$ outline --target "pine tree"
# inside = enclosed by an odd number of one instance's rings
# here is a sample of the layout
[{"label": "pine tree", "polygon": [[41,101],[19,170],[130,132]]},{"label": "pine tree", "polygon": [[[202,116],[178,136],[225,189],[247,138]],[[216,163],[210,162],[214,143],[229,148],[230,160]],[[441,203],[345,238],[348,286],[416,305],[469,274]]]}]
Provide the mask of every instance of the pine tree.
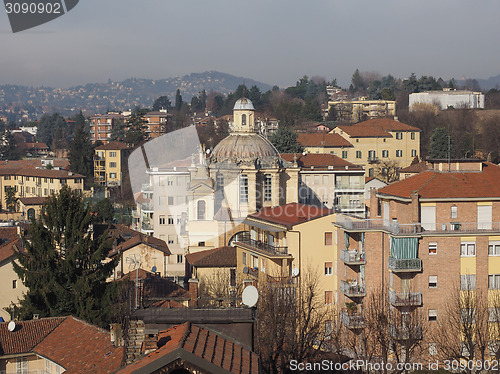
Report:
[{"label": "pine tree", "polygon": [[284,126],[279,126],[278,130],[269,137],[269,141],[273,144],[280,153],[299,153],[303,152],[303,147],[297,140],[297,133],[291,129]]},{"label": "pine tree", "polygon": [[175,107],[174,107],[176,112],[179,112],[181,110],[183,101],[182,98],[181,94],[179,89],[178,88],[176,92],[175,103]]},{"label": "pine tree", "polygon": [[429,148],[429,157],[436,159],[447,159],[448,157],[453,158],[455,153],[454,148],[453,141],[448,132],[446,128],[442,127],[436,127],[431,137],[431,142]]},{"label": "pine tree", "polygon": [[20,319],[31,319],[33,314],[38,314],[42,317],[73,315],[93,323],[104,326],[116,318],[113,313],[119,310],[118,305],[113,305],[113,300],[118,293],[118,285],[113,282],[105,282],[117,264],[118,258],[104,263],[112,245],[106,234],[96,238],[92,237],[92,226],[94,219],[89,207],[87,207],[80,193],[65,186],[56,194],[49,197],[45,205],[45,211],[37,220],[33,220],[29,229],[29,233],[23,240],[26,248],[18,253],[18,261],[13,263],[13,268],[28,289],[16,311]]},{"label": "pine tree", "polygon": [[85,131],[84,126],[80,124],[75,129],[74,135],[70,145],[70,153],[69,158],[71,171],[90,177],[93,176],[93,150],[89,134]]},{"label": "pine tree", "polygon": [[146,137],[144,130],[146,129],[146,122],[143,117],[141,112],[137,112],[130,117],[126,125],[126,129],[124,137],[124,141],[128,144],[132,145],[134,147],[138,145],[144,141]]},{"label": "pine tree", "polygon": [[5,132],[1,135],[1,139],[2,145],[0,146],[1,160],[20,160],[20,151],[17,145],[16,140],[13,135],[9,130],[5,130]]}]

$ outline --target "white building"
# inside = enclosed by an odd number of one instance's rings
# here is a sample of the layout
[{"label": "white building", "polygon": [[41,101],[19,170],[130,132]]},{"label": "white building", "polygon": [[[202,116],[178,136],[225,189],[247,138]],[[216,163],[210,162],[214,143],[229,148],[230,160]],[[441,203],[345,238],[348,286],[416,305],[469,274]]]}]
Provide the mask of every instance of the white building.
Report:
[{"label": "white building", "polygon": [[417,109],[418,104],[427,104],[434,105],[441,110],[444,110],[450,108],[459,108],[464,107],[470,109],[475,109],[484,108],[484,94],[478,92],[459,90],[444,89],[443,91],[431,91],[409,94],[409,111]]}]

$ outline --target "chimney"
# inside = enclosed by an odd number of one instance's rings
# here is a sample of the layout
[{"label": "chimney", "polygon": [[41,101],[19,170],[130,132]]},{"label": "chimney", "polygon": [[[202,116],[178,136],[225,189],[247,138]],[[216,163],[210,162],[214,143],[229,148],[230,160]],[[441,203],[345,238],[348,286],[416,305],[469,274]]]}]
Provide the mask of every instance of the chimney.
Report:
[{"label": "chimney", "polygon": [[368,204],[369,219],[370,218],[374,218],[379,215],[378,212],[378,199],[376,195],[377,189],[372,187],[369,192],[370,194],[370,198]]},{"label": "chimney", "polygon": [[411,222],[414,223],[419,223],[419,199],[418,192],[416,191],[412,191],[410,196],[411,200]]},{"label": "chimney", "polygon": [[198,295],[198,279],[193,278],[188,280],[188,290],[190,298],[189,305],[191,307],[193,307],[197,305]]}]

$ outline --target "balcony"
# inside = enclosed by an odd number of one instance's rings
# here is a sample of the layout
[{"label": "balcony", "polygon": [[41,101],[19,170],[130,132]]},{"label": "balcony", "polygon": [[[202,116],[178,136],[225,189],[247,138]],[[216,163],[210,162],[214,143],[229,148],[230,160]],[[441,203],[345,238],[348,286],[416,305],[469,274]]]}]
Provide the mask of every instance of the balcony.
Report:
[{"label": "balcony", "polygon": [[153,203],[149,202],[144,202],[141,204],[141,208],[143,212],[154,212],[154,208]]},{"label": "balcony", "polygon": [[363,186],[359,184],[336,184],[335,187],[336,190],[351,190],[360,191],[364,191],[364,186]]},{"label": "balcony", "polygon": [[152,186],[149,184],[143,184],[141,188],[141,192],[146,193],[153,193],[153,186]]},{"label": "balcony", "polygon": [[366,260],[365,253],[363,252],[358,252],[355,250],[347,251],[349,250],[341,250],[340,253],[340,258],[345,264],[350,265],[361,265],[366,264]]},{"label": "balcony", "polygon": [[389,256],[388,268],[394,272],[420,272],[422,269],[422,263],[421,259],[417,258],[413,259],[397,259]]},{"label": "balcony", "polygon": [[245,266],[243,269],[243,273],[254,277],[258,277],[259,273],[259,271],[257,267],[249,267]]},{"label": "balcony", "polygon": [[389,292],[388,300],[390,304],[397,307],[404,306],[420,306],[422,303],[422,294],[419,292],[397,293],[391,289]]},{"label": "balcony", "polygon": [[354,203],[352,204],[336,204],[335,206],[335,210],[340,211],[364,211],[365,209],[365,204],[363,203]]},{"label": "balcony", "polygon": [[343,310],[340,315],[340,320],[342,324],[348,328],[353,330],[356,329],[362,329],[366,327],[366,320],[364,316],[358,313],[357,312],[351,315],[350,316],[347,310]]},{"label": "balcony", "polygon": [[243,246],[251,249],[255,249],[266,252],[272,255],[280,256],[284,256],[288,255],[288,247],[284,246],[285,247],[276,246],[271,244],[265,243],[259,240],[256,240],[243,237],[239,237],[236,242],[237,243]]},{"label": "balcony", "polygon": [[367,160],[369,164],[378,163],[380,162],[380,159],[379,158],[374,156],[370,156],[370,158],[369,156]]},{"label": "balcony", "polygon": [[422,326],[418,325],[414,326],[399,326],[392,324],[389,327],[389,332],[391,337],[395,340],[422,340],[423,336],[422,330]]},{"label": "balcony", "polygon": [[352,282],[352,281],[348,282],[348,281],[341,280],[340,285],[340,291],[349,297],[362,297],[366,296],[366,290],[364,285],[360,285],[357,281]]},{"label": "balcony", "polygon": [[149,232],[153,232],[154,230],[154,225],[148,222],[143,222],[141,227],[142,231]]}]

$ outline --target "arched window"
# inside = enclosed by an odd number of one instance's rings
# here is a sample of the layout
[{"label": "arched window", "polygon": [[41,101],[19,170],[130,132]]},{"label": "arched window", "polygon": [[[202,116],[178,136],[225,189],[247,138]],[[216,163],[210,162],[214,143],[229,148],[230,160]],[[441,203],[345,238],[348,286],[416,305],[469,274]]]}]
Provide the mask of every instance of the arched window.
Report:
[{"label": "arched window", "polygon": [[246,118],[246,114],[242,114],[242,125],[246,125],[246,121],[247,123]]},{"label": "arched window", "polygon": [[205,220],[206,206],[206,204],[204,200],[199,200],[197,204],[197,219],[200,220]]},{"label": "arched window", "polygon": [[27,214],[28,220],[34,219],[35,217],[35,210],[33,208],[29,208],[31,209],[28,209]]}]

